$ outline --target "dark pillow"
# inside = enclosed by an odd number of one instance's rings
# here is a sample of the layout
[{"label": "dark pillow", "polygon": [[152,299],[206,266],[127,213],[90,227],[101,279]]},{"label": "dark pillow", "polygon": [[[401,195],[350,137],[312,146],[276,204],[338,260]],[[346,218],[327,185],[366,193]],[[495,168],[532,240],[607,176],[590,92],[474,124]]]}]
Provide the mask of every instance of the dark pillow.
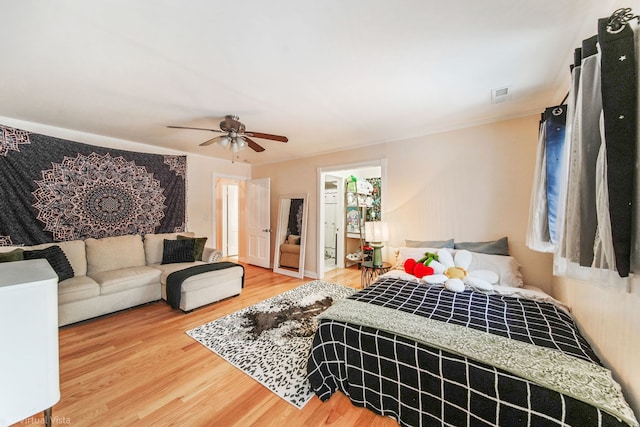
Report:
[{"label": "dark pillow", "polygon": [[185,240],[189,239],[194,240],[194,261],[202,261],[203,254],[204,248],[208,237],[198,237],[194,238],[188,236],[178,235],[177,238],[179,240]]},{"label": "dark pillow", "polygon": [[194,255],[194,247],[195,239],[177,240],[173,240],[163,239],[163,256],[161,264],[165,264],[187,262],[192,262],[195,260]]},{"label": "dark pillow", "polygon": [[495,255],[500,255],[509,256],[508,241],[507,237],[504,237],[495,241],[479,242],[455,242],[455,249],[465,249],[469,251],[488,254]]},{"label": "dark pillow", "polygon": [[414,248],[449,248],[454,249],[454,239],[448,239],[450,240],[438,241],[425,241],[405,240],[405,247]]},{"label": "dark pillow", "polygon": [[0,263],[4,262],[8,262],[19,261],[24,260],[23,249],[18,248],[8,252],[0,253]]},{"label": "dark pillow", "polygon": [[59,246],[55,245],[39,250],[25,250],[23,255],[25,260],[38,259],[46,259],[58,276],[59,282],[74,277],[74,271],[65,254]]}]

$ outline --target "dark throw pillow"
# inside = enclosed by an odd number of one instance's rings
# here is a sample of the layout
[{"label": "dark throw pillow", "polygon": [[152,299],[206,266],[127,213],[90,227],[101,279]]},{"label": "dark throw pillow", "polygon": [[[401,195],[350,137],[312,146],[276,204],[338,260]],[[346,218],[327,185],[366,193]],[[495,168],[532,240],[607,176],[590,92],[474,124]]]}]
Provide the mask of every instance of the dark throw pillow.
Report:
[{"label": "dark throw pillow", "polygon": [[191,262],[195,261],[194,254],[195,239],[187,239],[173,240],[163,239],[163,255],[161,264],[165,264],[187,262]]},{"label": "dark throw pillow", "polygon": [[504,237],[495,241],[481,242],[465,242],[455,243],[455,249],[464,249],[469,251],[494,255],[500,255],[507,256],[509,255],[508,244],[508,237]]},{"label": "dark throw pillow", "polygon": [[5,262],[7,262],[20,261],[24,259],[24,255],[23,254],[24,250],[19,248],[13,250],[8,252],[0,253],[0,263]]},{"label": "dark throw pillow", "polygon": [[208,237],[198,237],[194,238],[188,236],[178,235],[177,238],[179,240],[185,240],[189,239],[194,240],[194,261],[202,261],[203,254],[204,248]]},{"label": "dark throw pillow", "polygon": [[59,282],[74,277],[74,271],[65,254],[59,246],[55,245],[44,249],[38,250],[25,250],[23,255],[25,260],[38,259],[46,259],[58,276]]}]

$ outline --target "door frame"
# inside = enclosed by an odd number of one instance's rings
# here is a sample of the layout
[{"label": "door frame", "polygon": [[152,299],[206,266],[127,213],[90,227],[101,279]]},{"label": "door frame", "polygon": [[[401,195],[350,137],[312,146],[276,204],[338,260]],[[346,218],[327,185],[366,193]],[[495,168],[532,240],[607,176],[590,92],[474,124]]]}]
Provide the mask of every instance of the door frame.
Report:
[{"label": "door frame", "polygon": [[[379,159],[355,163],[343,164],[317,168],[317,180],[318,184],[317,191],[317,229],[316,233],[317,237],[317,248],[316,252],[317,258],[316,262],[317,268],[317,278],[321,280],[324,276],[324,246],[325,242],[324,233],[325,209],[324,197],[325,175],[333,175],[352,170],[374,167],[380,167],[381,189],[382,218],[385,218],[385,209],[386,205],[385,200],[386,190],[387,158]],[[344,225],[341,232],[344,233]]]},{"label": "door frame", "polygon": [[[213,246],[218,249],[218,238],[217,218],[218,198],[217,186],[220,179],[225,179],[237,181],[239,188],[239,200],[241,200],[243,196],[242,192],[244,191],[244,182],[250,179],[250,176],[246,176],[212,173],[212,210],[211,208],[212,216],[212,237]],[[240,241],[244,234],[243,225],[240,221],[239,225],[238,240]],[[220,236],[221,238],[220,244],[223,245],[222,236]],[[240,259],[240,254],[239,252],[238,259]]]}]

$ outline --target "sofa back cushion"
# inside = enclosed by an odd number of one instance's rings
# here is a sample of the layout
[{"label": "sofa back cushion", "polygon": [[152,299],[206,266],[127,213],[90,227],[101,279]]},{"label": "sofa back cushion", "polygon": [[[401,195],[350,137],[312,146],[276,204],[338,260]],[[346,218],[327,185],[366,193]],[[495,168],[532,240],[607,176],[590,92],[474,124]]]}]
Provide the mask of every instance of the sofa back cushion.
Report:
[{"label": "sofa back cushion", "polygon": [[95,273],[145,265],[145,256],[142,238],[140,235],[123,235],[125,236],[108,237],[100,239],[89,238],[85,240],[87,259],[87,274],[90,276]]},{"label": "sofa back cushion", "polygon": [[144,238],[144,249],[147,265],[156,264],[161,264],[163,257],[163,250],[164,240],[177,240],[177,236],[180,235],[191,237],[196,235],[192,232],[182,232],[178,233],[168,233],[150,234],[146,234]]},{"label": "sofa back cushion", "polygon": [[[38,250],[47,248],[51,246],[59,246],[66,256],[74,272],[74,276],[84,276],[87,272],[87,264],[85,248],[85,243],[81,240],[69,241],[46,243],[37,245],[20,247],[23,250]],[[0,252],[4,252],[12,250],[17,247],[13,246],[11,247],[0,247]]]}]

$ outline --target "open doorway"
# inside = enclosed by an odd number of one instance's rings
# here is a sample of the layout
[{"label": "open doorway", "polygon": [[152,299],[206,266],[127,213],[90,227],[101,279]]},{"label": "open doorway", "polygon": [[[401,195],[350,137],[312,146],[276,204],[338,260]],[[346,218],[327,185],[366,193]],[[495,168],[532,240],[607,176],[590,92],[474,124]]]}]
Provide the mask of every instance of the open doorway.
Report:
[{"label": "open doorway", "polygon": [[237,259],[240,251],[240,203],[241,185],[245,180],[239,177],[224,177],[214,176],[215,194],[215,201],[213,218],[215,247],[222,252],[222,256]]},{"label": "open doorway", "polygon": [[324,272],[328,272],[338,267],[338,255],[337,257],[339,234],[340,229],[338,212],[342,205],[339,201],[339,193],[341,193],[341,177],[327,174],[325,177],[324,194],[324,210],[325,214],[324,219]]},{"label": "open doorway", "polygon": [[214,204],[213,208],[213,239],[215,246],[222,252],[224,257],[270,269],[270,178],[254,179],[238,176],[225,176],[213,175]]},{"label": "open doorway", "polygon": [[239,187],[238,183],[222,183],[222,190],[222,245],[221,249],[224,257],[238,257],[239,227]]},{"label": "open doorway", "polygon": [[[351,165],[345,165],[328,168],[318,168],[318,174],[319,190],[317,218],[318,216],[318,243],[317,252],[318,278],[323,278],[326,271],[330,271],[335,268],[345,268],[346,252],[350,249],[345,227],[346,217],[344,182],[351,174],[359,179],[379,178],[383,188],[385,183],[386,159],[374,161]],[[381,191],[384,200],[385,190]],[[382,201],[381,206],[385,206]]]}]

